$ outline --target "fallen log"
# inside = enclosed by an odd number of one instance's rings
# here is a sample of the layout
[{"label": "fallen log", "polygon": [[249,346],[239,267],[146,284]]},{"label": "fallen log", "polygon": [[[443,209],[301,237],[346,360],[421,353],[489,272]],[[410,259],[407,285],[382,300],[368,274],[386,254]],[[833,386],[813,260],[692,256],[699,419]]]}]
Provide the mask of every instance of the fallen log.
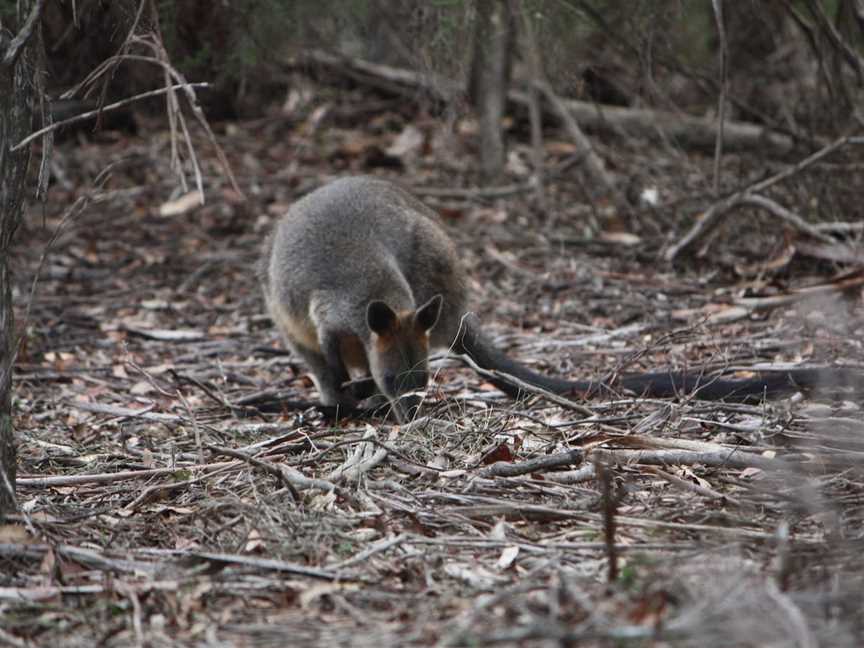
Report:
[{"label": "fallen log", "polygon": [[[710,151],[714,148],[720,125],[715,119],[662,110],[613,106],[562,98],[561,103],[581,127],[592,132],[635,136],[656,141],[671,142],[683,148]],[[292,67],[316,67],[386,91],[415,98],[422,95],[447,103],[465,93],[464,83],[431,73],[422,73],[342,56],[319,50],[309,50],[285,62]],[[756,150],[768,155],[781,156],[791,152],[795,144],[794,138],[753,123],[729,121],[723,127],[724,150],[728,152]],[[529,100],[527,93],[512,89],[507,95],[508,101],[520,109],[528,110]],[[560,116],[555,108],[544,105],[545,117],[560,122]]]}]

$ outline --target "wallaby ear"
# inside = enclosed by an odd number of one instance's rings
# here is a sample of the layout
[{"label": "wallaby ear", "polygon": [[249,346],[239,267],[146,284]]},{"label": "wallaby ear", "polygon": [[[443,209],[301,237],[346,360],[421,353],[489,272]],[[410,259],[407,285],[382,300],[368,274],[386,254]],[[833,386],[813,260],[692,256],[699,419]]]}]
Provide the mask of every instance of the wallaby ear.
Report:
[{"label": "wallaby ear", "polygon": [[431,330],[438,321],[443,303],[443,295],[437,294],[424,304],[417,309],[415,315],[415,325],[424,332]]},{"label": "wallaby ear", "polygon": [[384,335],[395,330],[398,318],[393,309],[384,302],[379,300],[375,300],[368,303],[366,315],[367,325],[371,331],[379,335]]}]

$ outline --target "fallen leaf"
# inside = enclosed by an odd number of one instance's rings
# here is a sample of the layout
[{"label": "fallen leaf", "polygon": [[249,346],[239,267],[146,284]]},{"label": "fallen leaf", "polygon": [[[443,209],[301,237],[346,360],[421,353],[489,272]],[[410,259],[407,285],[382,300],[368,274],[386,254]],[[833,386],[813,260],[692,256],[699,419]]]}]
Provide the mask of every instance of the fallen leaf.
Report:
[{"label": "fallen leaf", "polygon": [[130,393],[134,395],[145,395],[155,391],[153,387],[147,380],[142,380],[135,383],[129,390]]},{"label": "fallen leaf", "polygon": [[424,135],[419,129],[412,125],[408,124],[385,151],[389,155],[399,157],[406,157],[410,154],[414,153],[421,148],[424,142]]},{"label": "fallen leaf", "polygon": [[183,214],[195,208],[204,204],[203,194],[198,190],[194,190],[185,194],[174,200],[169,201],[162,204],[159,209],[159,215],[163,217],[169,217]]},{"label": "fallen leaf", "polygon": [[498,462],[512,462],[514,458],[513,454],[509,446],[506,442],[502,442],[487,452],[481,457],[480,462],[483,465],[489,465]]},{"label": "fallen leaf", "polygon": [[267,547],[260,533],[257,529],[252,529],[248,535],[244,547],[244,553],[261,553],[265,551]]},{"label": "fallen leaf", "polygon": [[455,564],[451,563],[444,566],[445,573],[450,576],[466,583],[475,589],[488,590],[492,590],[507,583],[508,579],[476,565],[472,564]]},{"label": "fallen leaf", "polygon": [[622,232],[604,231],[599,234],[599,239],[606,242],[629,246],[634,246],[639,244],[642,240],[640,236],[627,232]]},{"label": "fallen leaf", "polygon": [[501,570],[509,569],[515,561],[518,555],[520,550],[518,546],[509,546],[503,550],[496,563],[496,567]]},{"label": "fallen leaf", "polygon": [[763,470],[759,468],[754,467],[746,468],[739,473],[739,477],[743,479],[760,479],[763,475]]},{"label": "fallen leaf", "polygon": [[24,526],[7,524],[8,525],[0,525],[0,544],[22,544],[30,542],[30,539]]}]

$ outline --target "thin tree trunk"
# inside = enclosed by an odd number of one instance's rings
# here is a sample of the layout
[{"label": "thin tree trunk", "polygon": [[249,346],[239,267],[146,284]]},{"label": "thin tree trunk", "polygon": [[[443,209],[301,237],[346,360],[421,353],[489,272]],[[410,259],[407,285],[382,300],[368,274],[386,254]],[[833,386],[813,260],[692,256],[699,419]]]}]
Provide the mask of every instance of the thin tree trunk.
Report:
[{"label": "thin tree trunk", "polygon": [[502,129],[502,120],[506,106],[510,74],[511,52],[514,41],[514,23],[508,0],[477,0],[474,32],[473,55],[468,92],[479,118],[480,158],[482,173],[487,180],[492,180],[501,174],[504,165],[505,151]]},{"label": "thin tree trunk", "polygon": [[34,125],[33,107],[36,100],[35,41],[34,35],[38,17],[44,4],[43,0],[19,0],[19,10],[29,15],[26,22],[21,18],[21,31],[14,36],[7,31],[0,29],[0,522],[16,508],[14,488],[16,473],[16,456],[12,420],[12,369],[16,353],[11,277],[8,261],[13,236],[21,220],[21,210],[31,150],[27,146],[16,152],[9,152],[10,147],[30,133]]}]

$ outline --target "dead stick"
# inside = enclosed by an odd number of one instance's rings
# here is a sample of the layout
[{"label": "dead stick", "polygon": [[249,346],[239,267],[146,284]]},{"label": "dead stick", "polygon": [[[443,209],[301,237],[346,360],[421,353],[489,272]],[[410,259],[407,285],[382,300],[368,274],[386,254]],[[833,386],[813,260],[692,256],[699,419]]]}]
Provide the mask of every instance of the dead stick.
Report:
[{"label": "dead stick", "polygon": [[87,484],[102,484],[139,478],[173,474],[181,471],[198,470],[212,471],[234,466],[239,468],[242,464],[236,461],[200,465],[179,465],[174,468],[163,468],[144,470],[122,471],[114,473],[104,473],[33,478],[16,478],[16,485],[25,488],[45,488],[67,486],[77,486]]},{"label": "dead stick", "polygon": [[615,543],[617,503],[613,487],[612,473],[609,467],[604,464],[602,460],[595,458],[595,470],[601,485],[603,516],[604,539],[608,563],[607,582],[611,584],[617,580],[618,574],[618,556]]},{"label": "dead stick", "polygon": [[816,239],[826,243],[836,243],[835,239],[812,226],[797,214],[787,209],[778,203],[766,197],[756,194],[747,194],[741,198],[741,204],[750,205],[762,208],[791,225],[800,231]]},{"label": "dead stick", "polygon": [[543,472],[566,466],[577,465],[581,464],[584,458],[584,452],[580,447],[564,452],[540,457],[516,463],[498,462],[492,464],[479,471],[478,476],[483,478],[494,477],[510,477],[522,475],[528,473]]},{"label": "dead stick", "polygon": [[591,456],[596,455],[607,463],[626,464],[668,465],[672,464],[687,465],[701,464],[709,467],[740,469],[749,468],[759,468],[767,471],[788,470],[793,467],[785,461],[731,450],[720,452],[697,452],[678,450],[647,451],[643,450],[611,450],[596,448],[591,451]]},{"label": "dead stick", "polygon": [[552,89],[546,81],[535,83],[555,110],[569,135],[581,152],[581,158],[589,175],[604,187],[609,195],[617,200],[619,204],[623,205],[627,202],[620,196],[615,183],[606,170],[604,161],[597,153],[591,141],[584,133],[571,112],[563,102]]},{"label": "dead stick", "polygon": [[775,184],[795,175],[831,153],[849,144],[858,143],[858,138],[848,135],[839,138],[801,161],[768,178],[743,189],[722,200],[715,203],[698,219],[690,230],[679,242],[669,248],[663,255],[666,261],[672,261],[684,251],[690,248],[699,240],[703,238],[719,225],[723,215],[740,204],[748,196],[762,191]]}]

